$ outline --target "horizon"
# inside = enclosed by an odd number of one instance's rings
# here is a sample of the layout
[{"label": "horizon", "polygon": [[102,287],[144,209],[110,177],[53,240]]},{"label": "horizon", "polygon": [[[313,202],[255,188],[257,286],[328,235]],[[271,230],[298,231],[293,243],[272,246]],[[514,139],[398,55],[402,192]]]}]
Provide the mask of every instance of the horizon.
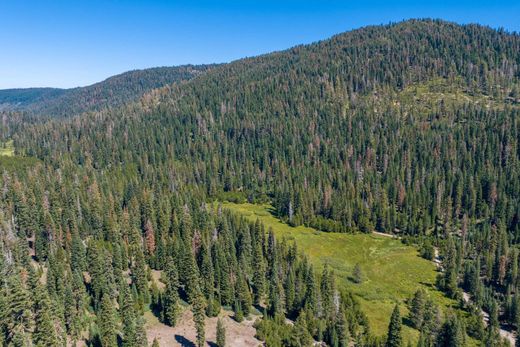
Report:
[{"label": "horizon", "polygon": [[9,30],[0,35],[0,42],[7,53],[0,56],[0,89],[51,88],[66,89],[91,85],[127,71],[166,66],[213,64],[227,63],[240,59],[287,49],[297,45],[308,44],[329,38],[334,35],[373,25],[385,25],[415,19],[438,19],[459,24],[477,24],[514,33],[520,32],[520,4],[504,1],[490,5],[482,1],[461,1],[454,4],[432,4],[403,1],[389,3],[375,1],[382,10],[377,13],[367,10],[375,4],[343,3],[332,1],[325,5],[308,2],[286,1],[280,4],[273,2],[262,3],[229,1],[217,5],[205,2],[194,5],[184,5],[159,1],[143,4],[138,1],[123,1],[95,2],[75,6],[59,1],[46,6],[33,1],[0,5],[0,20]]}]

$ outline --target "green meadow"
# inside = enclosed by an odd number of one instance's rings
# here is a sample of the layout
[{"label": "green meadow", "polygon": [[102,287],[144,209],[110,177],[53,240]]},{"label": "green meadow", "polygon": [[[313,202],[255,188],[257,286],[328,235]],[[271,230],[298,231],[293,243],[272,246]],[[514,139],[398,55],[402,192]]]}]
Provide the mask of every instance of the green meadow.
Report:
[{"label": "green meadow", "polygon": [[[236,212],[253,221],[259,218],[267,228],[272,227],[277,238],[296,242],[300,251],[307,255],[318,271],[326,264],[333,268],[337,277],[339,285],[352,291],[357,297],[370,322],[371,328],[374,333],[381,336],[386,334],[391,312],[396,302],[401,303],[401,311],[403,316],[407,316],[407,310],[404,301],[410,298],[416,290],[422,287],[428,291],[430,296],[444,309],[456,303],[445,297],[442,292],[435,289],[435,282],[437,274],[435,265],[431,262],[420,257],[416,249],[402,244],[399,240],[388,237],[372,234],[355,234],[327,233],[303,226],[292,227],[282,222],[270,213],[270,205],[238,204],[226,202],[223,207]],[[416,330],[404,325],[403,331],[405,340],[415,341],[419,335]],[[353,281],[352,276],[353,269],[357,263],[361,266],[363,282],[358,284]]]},{"label": "green meadow", "polygon": [[0,142],[0,172],[4,170],[9,170],[7,171],[16,170],[23,170],[34,165],[40,161],[34,157],[30,157],[21,155],[16,155],[13,141],[10,140],[5,142]]},{"label": "green meadow", "polygon": [[14,156],[14,145],[12,140],[10,140],[4,143],[0,143],[0,156]]}]

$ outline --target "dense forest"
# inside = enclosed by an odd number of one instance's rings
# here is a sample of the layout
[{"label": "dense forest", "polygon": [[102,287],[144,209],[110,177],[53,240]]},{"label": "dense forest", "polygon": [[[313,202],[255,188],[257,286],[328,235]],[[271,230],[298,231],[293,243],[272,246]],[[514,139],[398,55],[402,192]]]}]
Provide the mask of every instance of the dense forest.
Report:
[{"label": "dense forest", "polygon": [[[57,346],[83,339],[95,346],[146,346],[142,315],[149,308],[164,323],[175,326],[182,302],[190,305],[197,329],[197,346],[204,346],[204,316],[215,316],[222,306],[231,307],[238,322],[256,310],[263,316],[256,323],[257,337],[269,346],[309,346],[315,341],[331,346],[402,346],[400,306],[396,305],[386,337],[374,336],[354,297],[336,286],[333,272],[326,267],[315,270],[292,243],[277,239],[260,222],[252,223],[221,208],[218,201],[271,202],[278,217],[290,225],[307,225],[326,232],[365,233],[376,231],[399,235],[403,241],[420,248],[425,257],[432,259],[439,248],[442,268],[437,287],[462,303],[463,290],[470,295],[472,304],[464,307],[468,315],[441,311],[419,291],[410,300],[411,324],[420,331],[418,346],[464,346],[470,338],[487,346],[502,346],[498,326],[520,327],[519,257],[520,227],[520,35],[476,25],[461,25],[435,20],[413,20],[400,23],[359,29],[316,43],[208,68],[180,73],[179,81],[146,93],[138,100],[129,102],[134,87],[116,89],[92,97],[111,108],[99,107],[80,115],[91,102],[81,92],[64,104],[51,101],[50,111],[60,118],[41,119],[32,112],[4,111],[0,139],[13,140],[18,157],[2,158],[0,217],[1,248],[0,343],[6,346]],[[151,272],[160,271],[165,287],[158,289]],[[482,325],[480,309],[490,314],[487,328]]]}]

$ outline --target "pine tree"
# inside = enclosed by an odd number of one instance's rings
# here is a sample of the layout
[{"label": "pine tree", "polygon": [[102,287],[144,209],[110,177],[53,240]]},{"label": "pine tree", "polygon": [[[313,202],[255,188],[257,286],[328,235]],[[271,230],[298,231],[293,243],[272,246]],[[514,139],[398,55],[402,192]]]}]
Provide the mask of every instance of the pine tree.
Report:
[{"label": "pine tree", "polygon": [[244,319],[244,314],[242,310],[241,305],[239,300],[235,300],[234,305],[233,303],[234,318],[236,322],[241,323]]},{"label": "pine tree", "polygon": [[205,309],[205,300],[199,288],[199,290],[194,294],[192,302],[192,307],[193,317],[196,329],[197,335],[197,347],[203,347],[205,343],[205,317],[204,313]]},{"label": "pine tree", "polygon": [[65,325],[67,332],[73,339],[78,337],[79,329],[79,323],[80,313],[77,304],[73,289],[73,276],[70,272],[67,279],[66,284],[64,299],[64,305]]},{"label": "pine tree", "polygon": [[427,299],[425,306],[423,321],[422,327],[421,331],[425,331],[426,339],[427,341],[433,343],[440,329],[441,325],[441,320],[440,316],[441,316],[439,309],[432,299]]},{"label": "pine tree", "polygon": [[295,274],[295,270],[291,269],[288,274],[286,278],[285,285],[285,299],[286,311],[288,315],[292,315],[296,309],[296,294],[295,281],[296,283]]},{"label": "pine tree", "polygon": [[180,313],[179,300],[178,287],[179,287],[177,270],[173,261],[173,259],[169,259],[166,265],[166,279],[165,277],[166,287],[162,298],[163,302],[163,311],[164,319],[167,324],[171,326],[175,326],[178,317]]},{"label": "pine tree", "polygon": [[269,285],[269,296],[268,311],[269,315],[273,317],[278,314],[283,313],[283,299],[282,294],[283,288],[280,283],[277,276],[271,278]]},{"label": "pine tree", "polygon": [[113,347],[117,346],[117,327],[115,307],[114,304],[108,295],[106,294],[102,296],[101,305],[98,316],[98,320],[97,325],[99,329],[100,339],[101,343],[103,347]]},{"label": "pine tree", "polygon": [[237,298],[240,304],[240,307],[243,313],[246,318],[250,313],[252,304],[252,300],[247,282],[246,281],[245,277],[241,271],[240,271],[238,276],[236,292]]},{"label": "pine tree", "polygon": [[[97,311],[101,302],[101,299],[104,294],[109,292],[109,284],[108,271],[106,267],[106,262],[104,250],[97,241],[90,241],[88,249],[88,254],[89,272],[91,279],[91,286],[94,298],[94,307]],[[52,289],[48,291],[52,294]],[[48,280],[48,286],[51,284]]]},{"label": "pine tree", "polygon": [[183,278],[184,287],[186,291],[189,303],[193,305],[193,301],[199,293],[200,289],[200,284],[199,271],[195,259],[194,255],[191,251],[191,247],[187,247],[184,252],[183,262],[184,274],[184,280]]},{"label": "pine tree", "polygon": [[410,306],[410,320],[415,328],[420,330],[422,326],[424,317],[425,303],[426,297],[425,299],[426,294],[423,289],[418,289],[415,293]]},{"label": "pine tree", "polygon": [[79,271],[83,271],[86,267],[86,263],[85,248],[79,234],[78,230],[74,229],[72,232],[71,259],[71,268]]},{"label": "pine tree", "polygon": [[217,320],[216,335],[216,343],[218,347],[225,347],[226,343],[226,331],[223,323],[221,319],[220,318]]},{"label": "pine tree", "polygon": [[363,280],[363,276],[361,268],[362,267],[358,264],[360,263],[356,263],[353,270],[352,277],[355,283],[361,283]]},{"label": "pine tree", "polygon": [[[257,306],[261,303],[265,292],[265,272],[266,274],[265,263],[263,253],[262,237],[258,234],[262,231],[258,225],[258,231],[256,236],[255,241],[253,252],[253,284],[254,302]],[[257,228],[255,223],[255,225],[255,231]],[[256,223],[259,223],[258,219]]]},{"label": "pine tree", "polygon": [[143,317],[139,315],[136,320],[136,346],[140,347],[141,346],[147,346],[147,336],[145,326],[145,321]]},{"label": "pine tree", "polygon": [[457,267],[457,250],[454,242],[452,237],[448,237],[446,253],[445,260],[443,261],[444,273],[443,281],[442,282],[444,290],[453,298],[457,290],[457,278],[458,274]]},{"label": "pine tree", "polygon": [[465,345],[465,335],[464,330],[458,318],[453,314],[451,314],[443,325],[439,333],[437,341],[437,345],[439,346],[460,347]]},{"label": "pine tree", "polygon": [[159,343],[157,339],[158,338],[154,338],[153,342],[151,347],[160,347]]},{"label": "pine tree", "polygon": [[134,256],[134,260],[132,270],[132,280],[135,285],[139,295],[143,302],[148,302],[149,296],[146,265],[145,257],[141,248],[139,245],[132,245]]},{"label": "pine tree", "polygon": [[122,336],[122,345],[125,347],[137,347],[136,340],[136,315],[133,298],[127,285],[125,280],[121,284],[119,293],[120,297],[119,302],[120,312],[122,324]]},{"label": "pine tree", "polygon": [[57,323],[55,318],[53,317],[52,313],[50,300],[46,291],[41,285],[36,288],[35,303],[35,329],[32,336],[35,346],[44,347],[59,346],[60,344],[55,324]]},{"label": "pine tree", "polygon": [[308,330],[305,314],[306,313],[302,311],[296,320],[296,321],[292,330],[291,339],[291,346],[312,346],[313,340],[311,335]]},{"label": "pine tree", "polygon": [[[500,339],[499,328],[500,328],[499,324],[498,315],[498,305],[495,299],[491,299],[490,309],[488,323],[486,330],[486,340],[490,343],[492,341],[496,341]],[[458,323],[460,326],[460,323],[457,319],[453,324]]]},{"label": "pine tree", "polygon": [[336,326],[336,329],[338,333],[339,345],[341,347],[347,347],[349,344],[349,328],[344,309],[343,305],[341,305],[338,314]]},{"label": "pine tree", "polygon": [[201,265],[200,274],[204,281],[202,281],[202,290],[205,297],[209,298],[214,295],[214,287],[215,283],[214,276],[214,271],[210,252],[205,242],[203,242],[200,249],[199,254],[200,261]]},{"label": "pine tree", "polygon": [[7,286],[5,294],[5,309],[2,313],[2,320],[6,330],[10,333],[11,337],[6,340],[11,342],[15,347],[16,345],[25,346],[30,339],[29,334],[32,323],[31,310],[32,303],[30,298],[29,293],[20,279],[20,273],[16,272],[10,276],[7,281]]},{"label": "pine tree", "polygon": [[402,338],[401,334],[402,324],[398,305],[396,305],[392,313],[388,329],[388,333],[386,343],[386,347],[402,347]]}]

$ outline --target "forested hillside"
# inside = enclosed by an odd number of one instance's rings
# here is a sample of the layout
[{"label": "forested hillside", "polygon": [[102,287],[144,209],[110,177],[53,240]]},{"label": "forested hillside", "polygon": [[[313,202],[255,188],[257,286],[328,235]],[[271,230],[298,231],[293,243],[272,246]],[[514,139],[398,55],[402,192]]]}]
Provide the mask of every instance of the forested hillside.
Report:
[{"label": "forested hillside", "polygon": [[203,73],[212,67],[211,65],[185,65],[187,66],[153,68],[126,72],[109,78],[101,82],[89,86],[69,89],[42,88],[12,89],[0,90],[0,110],[15,111],[25,111],[33,114],[57,117],[73,116],[86,111],[95,111],[110,107],[120,106],[125,103],[135,101],[147,92],[173,83],[188,80]]},{"label": "forested hillside", "polygon": [[45,99],[49,99],[61,96],[66,90],[55,88],[27,88],[25,89],[8,89],[0,90],[0,110],[4,111],[27,108],[31,104],[44,102]]},{"label": "forested hillside", "polygon": [[[375,231],[402,236],[403,241],[419,247],[426,258],[433,259],[440,248],[441,270],[437,287],[462,304],[442,313],[418,294],[410,306],[422,319],[407,324],[422,332],[420,346],[465,346],[469,336],[489,346],[502,345],[497,331],[501,322],[516,330],[520,325],[520,300],[518,272],[520,227],[520,36],[476,25],[462,26],[438,20],[414,20],[390,25],[369,27],[341,34],[321,42],[216,66],[193,79],[147,92],[139,101],[124,103],[126,90],[112,98],[114,107],[74,117],[33,123],[23,114],[11,112],[2,119],[2,141],[13,140],[17,156],[38,158],[29,165],[5,168],[1,181],[2,282],[0,336],[5,345],[57,345],[66,339],[86,339],[101,346],[144,346],[142,314],[149,307],[164,323],[175,325],[181,299],[191,305],[197,325],[199,347],[204,344],[204,315],[217,315],[221,305],[231,306],[239,322],[256,307],[264,316],[256,323],[258,338],[273,346],[307,346],[316,341],[332,346],[398,346],[407,342],[400,338],[400,306],[396,305],[387,337],[375,336],[352,295],[337,288],[330,269],[313,269],[292,244],[276,239],[259,223],[255,224],[214,207],[210,202],[224,200],[272,203],[277,216],[292,226],[304,225],[328,232],[366,233]],[[47,108],[60,115],[83,111],[87,100],[76,109]],[[159,271],[165,288],[160,290],[152,279],[152,271]],[[480,308],[491,314],[487,329],[482,325]],[[467,291],[472,303],[463,305],[462,287]]]}]

